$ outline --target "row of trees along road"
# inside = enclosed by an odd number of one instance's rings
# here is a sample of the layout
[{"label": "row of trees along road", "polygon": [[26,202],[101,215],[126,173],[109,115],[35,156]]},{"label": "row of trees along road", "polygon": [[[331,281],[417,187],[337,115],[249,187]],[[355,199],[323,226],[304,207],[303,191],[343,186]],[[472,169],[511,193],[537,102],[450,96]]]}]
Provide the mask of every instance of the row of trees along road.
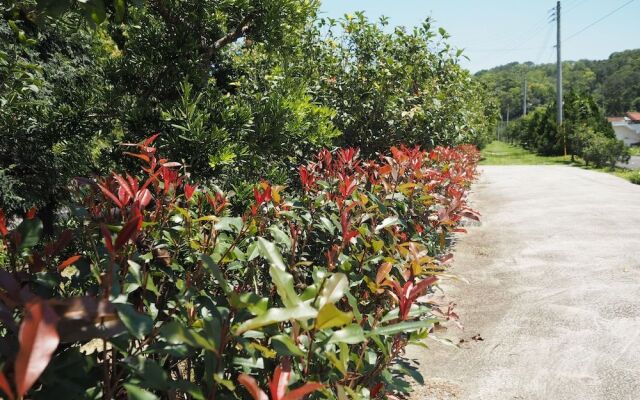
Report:
[{"label": "row of trees along road", "polygon": [[162,0],[116,1],[23,0],[4,3],[0,28],[0,204],[6,210],[14,212],[37,206],[44,221],[51,221],[55,210],[66,198],[65,186],[72,176],[96,174],[130,163],[116,147],[119,142],[138,142],[153,132],[160,132],[159,147],[168,158],[188,163],[191,176],[229,187],[241,196],[251,191],[248,183],[264,177],[275,183],[287,183],[290,170],[322,146],[358,146],[366,156],[400,142],[431,148],[438,144],[485,143],[497,118],[496,106],[485,98],[482,85],[457,63],[462,53],[448,46],[445,30],[433,28],[429,19],[416,29],[390,28],[384,19],[373,23],[360,13],[337,20],[317,18],[318,1],[279,0],[171,1]]},{"label": "row of trees along road", "polygon": [[507,127],[506,136],[509,140],[520,144],[524,147],[541,155],[563,155],[565,148],[572,159],[576,156],[583,158],[587,164],[593,163],[597,167],[615,167],[617,162],[628,162],[630,157],[629,150],[624,143],[616,138],[613,129],[592,97],[585,95],[580,95],[575,92],[569,92],[564,98],[564,121],[562,127],[558,129],[556,116],[557,108],[555,102],[537,108],[532,112],[518,119]]},{"label": "row of trees along road", "polygon": [[[558,129],[556,121],[556,64],[513,63],[476,73],[477,78],[495,93],[503,120],[514,121],[505,132],[507,138],[541,155],[562,155],[566,146],[568,154],[581,157],[588,163],[592,163],[599,167],[607,165],[612,167],[618,162],[626,162],[629,158],[629,152],[621,141],[617,140],[612,129],[605,116],[621,115],[628,111],[640,110],[640,50],[630,50],[612,54],[607,60],[595,61],[584,60],[563,62],[563,85],[567,90],[564,100],[565,119],[562,129]],[[523,117],[523,82],[526,75],[527,81],[527,106],[531,112]]]}]

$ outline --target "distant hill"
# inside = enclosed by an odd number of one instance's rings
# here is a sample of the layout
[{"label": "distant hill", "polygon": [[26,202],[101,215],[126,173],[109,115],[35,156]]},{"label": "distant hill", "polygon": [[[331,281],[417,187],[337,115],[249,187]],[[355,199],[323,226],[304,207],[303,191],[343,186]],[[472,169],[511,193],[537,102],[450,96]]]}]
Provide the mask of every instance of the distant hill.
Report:
[{"label": "distant hill", "polygon": [[[564,90],[590,94],[609,116],[620,115],[628,111],[640,111],[640,48],[614,53],[606,60],[591,60],[567,61],[563,63]],[[515,62],[487,70],[478,71],[475,76],[493,90],[500,104],[502,114],[505,119],[508,111],[512,120],[522,115],[524,75],[527,75],[528,97],[528,109],[553,102],[555,98],[556,72],[556,64],[519,63]]]}]

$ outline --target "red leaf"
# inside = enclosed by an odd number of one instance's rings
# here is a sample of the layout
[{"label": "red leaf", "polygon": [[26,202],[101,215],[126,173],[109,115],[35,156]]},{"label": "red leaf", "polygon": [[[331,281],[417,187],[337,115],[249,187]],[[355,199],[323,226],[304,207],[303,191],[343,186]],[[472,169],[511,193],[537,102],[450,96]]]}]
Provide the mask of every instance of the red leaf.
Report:
[{"label": "red leaf", "polygon": [[453,258],[454,257],[452,253],[450,253],[448,254],[439,259],[441,265],[443,265],[449,263]]},{"label": "red leaf", "polygon": [[100,228],[105,242],[105,246],[110,254],[113,255],[115,252],[113,245],[111,234],[107,228],[104,224],[101,224]]},{"label": "red leaf", "polygon": [[270,392],[272,400],[277,400],[282,399],[286,392],[291,373],[290,369],[290,365],[289,360],[285,359],[282,364],[275,369],[272,379],[270,383]]},{"label": "red leaf", "polygon": [[98,186],[105,195],[106,196],[114,202],[119,208],[123,208],[123,204],[120,201],[108,188],[103,185],[99,183],[98,182]]},{"label": "red leaf", "polygon": [[14,398],[13,392],[8,381],[7,381],[6,377],[3,372],[0,371],[0,389],[2,389],[9,400],[14,400],[15,396]]},{"label": "red leaf", "polygon": [[152,197],[151,192],[147,189],[145,187],[145,189],[138,191],[136,195],[135,200],[139,205],[140,206],[139,208],[143,209],[149,204],[152,199]]},{"label": "red leaf", "polygon": [[148,178],[143,185],[140,190],[143,190],[147,188],[151,184],[155,181],[158,181],[158,176],[160,176],[161,172],[162,171],[159,171],[155,173]]},{"label": "red leaf", "polygon": [[460,215],[469,219],[480,222],[480,219],[478,215],[472,211],[463,211],[465,212],[461,212]]},{"label": "red leaf", "polygon": [[197,186],[192,186],[189,184],[187,182],[184,186],[184,192],[186,200],[189,201],[192,197],[195,190]]},{"label": "red leaf", "polygon": [[179,167],[183,165],[177,162],[164,162],[166,163],[161,163],[162,168],[163,167],[170,168],[175,167]]},{"label": "red leaf", "polygon": [[238,378],[238,382],[244,386],[250,393],[254,400],[269,400],[266,394],[258,385],[255,379],[246,374],[241,374]]},{"label": "red leaf", "polygon": [[142,147],[147,147],[151,144],[157,139],[160,134],[161,133],[157,133],[146,139],[142,142]]},{"label": "red leaf", "polygon": [[129,152],[123,152],[123,154],[138,158],[148,163],[150,162],[150,157],[144,154],[133,153]]},{"label": "red leaf", "polygon": [[114,249],[117,251],[125,245],[140,229],[142,225],[142,215],[136,215],[127,222],[122,229],[118,235],[115,242]]},{"label": "red leaf", "polygon": [[72,256],[67,259],[58,266],[58,271],[62,271],[63,270],[67,267],[77,262],[81,257],[80,255],[75,255],[73,256]]},{"label": "red leaf", "polygon": [[59,337],[56,327],[58,317],[51,307],[42,301],[38,300],[28,304],[25,308],[25,315],[20,328],[19,336],[20,348],[15,363],[15,380],[18,397],[22,397],[33,385],[50,362],[51,358],[59,343]]},{"label": "red leaf", "polygon": [[2,234],[2,236],[6,236],[8,233],[8,231],[6,225],[6,218],[3,210],[1,208],[0,211],[0,234]]},{"label": "red leaf", "polygon": [[33,207],[29,209],[26,214],[26,218],[30,220],[34,218],[35,217],[37,212],[37,208],[35,207]]},{"label": "red leaf", "polygon": [[113,175],[114,179],[118,182],[121,188],[126,192],[129,197],[129,198],[133,198],[134,194],[132,189],[129,184],[129,183],[126,179],[119,175],[114,173]]},{"label": "red leaf", "polygon": [[300,387],[289,392],[285,396],[277,400],[298,400],[303,398],[307,395],[324,387],[324,385],[316,382],[309,382]]},{"label": "red leaf", "polygon": [[384,388],[384,384],[381,382],[380,382],[374,386],[371,390],[370,392],[371,398],[373,398],[377,397],[381,390],[382,389]]},{"label": "red leaf", "polygon": [[423,279],[412,288],[408,298],[411,302],[415,301],[419,297],[426,291],[426,289],[437,281],[437,277],[431,275],[430,277]]}]

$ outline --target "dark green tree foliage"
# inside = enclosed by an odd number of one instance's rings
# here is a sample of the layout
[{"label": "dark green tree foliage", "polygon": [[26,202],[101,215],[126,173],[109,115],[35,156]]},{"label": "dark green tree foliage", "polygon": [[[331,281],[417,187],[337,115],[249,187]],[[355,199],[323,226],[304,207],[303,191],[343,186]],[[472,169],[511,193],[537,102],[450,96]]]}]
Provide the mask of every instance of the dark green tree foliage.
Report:
[{"label": "dark green tree foliage", "polygon": [[[640,111],[640,49],[614,53],[606,60],[590,61],[592,60],[567,61],[563,63],[564,90],[589,94],[608,116],[620,115],[628,111]],[[513,119],[522,116],[522,104],[524,76],[527,75],[528,87],[529,110],[554,101],[556,80],[556,69],[555,64],[514,63],[479,72],[475,75],[492,90],[499,99],[503,119],[506,119],[507,108],[511,109],[509,116]]]},{"label": "dark green tree foliage", "polygon": [[290,170],[321,148],[342,145],[361,147],[369,155],[396,143],[420,144],[429,149],[438,144],[485,143],[495,118],[494,106],[485,97],[486,90],[458,64],[459,53],[446,44],[446,31],[435,33],[429,22],[412,30],[398,29],[389,34],[382,23],[370,23],[362,14],[339,21],[320,21],[316,15],[318,1],[278,0],[231,0],[217,1],[169,0],[125,1],[27,1],[10,1],[0,22],[1,127],[7,134],[0,137],[0,186],[12,189],[2,193],[1,204],[9,213],[35,206],[52,210],[67,197],[66,185],[73,176],[107,172],[117,166],[130,167],[132,162],[115,150],[118,143],[137,143],[153,132],[163,133],[158,143],[166,157],[184,163],[193,178],[235,188],[236,193],[247,193],[247,183],[263,178],[279,184],[290,183]]},{"label": "dark green tree foliage", "polygon": [[556,121],[557,104],[553,103],[545,107],[539,107],[525,117],[519,119],[510,126],[507,133],[510,139],[541,155],[560,155],[564,153],[565,144],[569,155],[582,157],[587,163],[592,162],[599,167],[607,165],[614,166],[617,161],[628,161],[628,151],[622,142],[616,139],[613,129],[592,97],[571,91],[564,98],[564,121],[561,130],[558,129]]},{"label": "dark green tree foliage", "polygon": [[111,129],[105,95],[106,87],[100,68],[100,49],[94,49],[90,32],[76,29],[74,25],[82,22],[73,18],[44,26],[38,26],[26,20],[12,20],[19,15],[17,9],[9,9],[0,22],[0,141],[0,185],[5,189],[0,194],[0,204],[11,210],[25,209],[32,206],[50,208],[54,207],[68,180],[72,175],[89,173],[94,165],[103,134]]}]

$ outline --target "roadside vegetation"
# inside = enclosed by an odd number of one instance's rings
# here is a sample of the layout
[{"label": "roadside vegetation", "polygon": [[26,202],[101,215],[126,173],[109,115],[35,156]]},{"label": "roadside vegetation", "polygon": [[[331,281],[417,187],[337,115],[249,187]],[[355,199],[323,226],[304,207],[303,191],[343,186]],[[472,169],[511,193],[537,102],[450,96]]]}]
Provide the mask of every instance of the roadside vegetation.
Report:
[{"label": "roadside vegetation", "polygon": [[[583,60],[575,62],[570,61],[564,62],[564,119],[561,129],[556,124],[556,113],[555,66],[550,64],[541,65],[513,63],[477,73],[476,77],[495,93],[503,121],[510,118],[508,126],[502,128],[501,137],[541,156],[557,156],[569,154],[572,160],[581,159],[586,165],[598,168],[608,167],[615,171],[615,164],[627,162],[630,155],[638,152],[638,148],[629,148],[617,139],[606,117],[619,115],[640,109],[640,88],[637,83],[637,67],[640,60],[640,50],[630,50],[612,54],[608,60],[596,61]],[[527,84],[527,115],[523,115],[523,85],[525,75]],[[616,171],[619,175],[628,176],[624,171]]]},{"label": "roadside vegetation", "polygon": [[155,136],[130,149],[142,167],[92,180],[77,178],[71,194],[75,200],[65,221],[65,230],[55,237],[42,237],[42,223],[31,209],[18,226],[9,227],[0,209],[0,236],[9,254],[1,271],[4,369],[0,373],[0,389],[11,398],[56,398],[62,395],[78,398],[242,398],[267,399],[264,390],[270,387],[271,399],[300,399],[313,392],[315,398],[365,398],[409,392],[411,378],[423,382],[415,364],[401,358],[407,344],[420,344],[438,321],[457,318],[450,305],[418,300],[433,290],[451,258],[448,247],[451,234],[465,231],[458,225],[463,218],[479,219],[465,203],[466,192],[474,179],[479,153],[473,146],[438,147],[429,153],[415,148],[394,148],[378,159],[362,159],[354,148],[320,152],[312,161],[298,168],[299,190],[292,190],[263,181],[254,186],[252,198],[246,208],[234,203],[232,195],[188,178],[185,166],[162,158],[154,144]]}]

